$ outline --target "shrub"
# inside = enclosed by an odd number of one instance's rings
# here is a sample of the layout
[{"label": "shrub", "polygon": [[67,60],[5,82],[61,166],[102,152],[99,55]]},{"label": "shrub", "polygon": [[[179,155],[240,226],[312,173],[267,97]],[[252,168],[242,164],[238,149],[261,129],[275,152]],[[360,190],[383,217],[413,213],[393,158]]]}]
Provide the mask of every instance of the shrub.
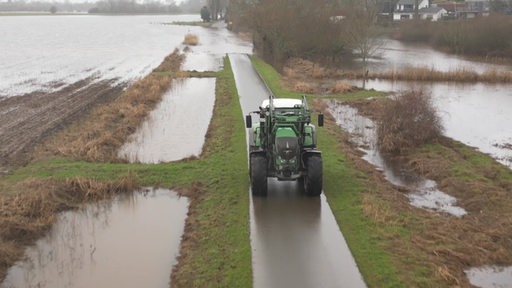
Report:
[{"label": "shrub", "polygon": [[396,96],[384,105],[377,130],[377,139],[379,148],[382,152],[389,153],[398,154],[417,146],[429,143],[434,141],[442,135],[443,129],[442,123],[437,111],[433,105],[431,95],[423,91],[417,91],[411,90]]}]

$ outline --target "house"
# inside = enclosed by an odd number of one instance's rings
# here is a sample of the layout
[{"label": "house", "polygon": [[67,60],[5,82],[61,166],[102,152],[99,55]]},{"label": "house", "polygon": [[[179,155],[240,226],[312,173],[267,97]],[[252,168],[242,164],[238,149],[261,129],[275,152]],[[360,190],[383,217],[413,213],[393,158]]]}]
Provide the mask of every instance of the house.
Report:
[{"label": "house", "polygon": [[443,8],[447,11],[449,17],[453,19],[468,18],[472,18],[480,16],[488,16],[490,8],[490,0],[465,0],[464,2],[448,1],[435,4],[435,6]]},{"label": "house", "polygon": [[430,7],[421,8],[419,11],[420,18],[424,20],[437,21],[441,19],[448,14],[447,10],[441,7],[434,6],[430,6]]},{"label": "house", "polygon": [[393,14],[393,20],[398,20],[413,19],[416,13],[418,12],[418,15],[420,9],[429,7],[429,0],[399,0],[397,4],[396,5],[395,10]]}]

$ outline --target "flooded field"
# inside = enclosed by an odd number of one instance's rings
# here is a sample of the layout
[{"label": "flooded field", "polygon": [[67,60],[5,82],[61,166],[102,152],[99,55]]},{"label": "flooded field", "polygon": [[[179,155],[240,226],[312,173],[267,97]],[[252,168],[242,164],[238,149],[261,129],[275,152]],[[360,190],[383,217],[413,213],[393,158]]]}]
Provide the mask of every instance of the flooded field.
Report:
[{"label": "flooded field", "polygon": [[[462,70],[473,71],[480,73],[488,71],[512,71],[512,66],[504,65],[491,64],[480,62],[471,61],[456,55],[443,53],[424,45],[417,45],[408,43],[404,43],[396,40],[385,39],[384,44],[377,52],[374,58],[370,59],[368,69],[372,71],[399,71],[400,69],[412,67],[420,67],[432,69],[445,72]],[[350,65],[350,69],[361,69],[361,63],[355,62]]]},{"label": "flooded field", "polygon": [[[439,110],[445,130],[445,135],[473,147],[477,147],[481,151],[489,154],[503,164],[512,167],[512,84],[494,84],[476,83],[472,84],[444,83],[419,83],[370,80],[365,83],[364,88],[382,91],[397,92],[413,88],[418,89],[425,89],[431,92],[434,101]],[[512,71],[512,65],[491,64],[471,61],[455,55],[443,53],[422,45],[412,45],[393,40],[387,40],[381,49],[377,59],[371,60],[368,69],[380,71],[398,70],[407,67],[425,67],[444,72],[461,70],[474,71],[478,73],[483,73],[487,71]],[[363,82],[359,81],[348,81],[355,85],[363,88]],[[360,69],[356,61],[347,69]]]},{"label": "flooded field", "polygon": [[252,44],[249,42],[241,39],[226,29],[224,23],[216,23],[213,28],[207,30],[207,34],[205,33],[207,28],[196,27],[189,32],[199,36],[199,43],[195,46],[189,46],[190,50],[187,52],[187,56],[182,66],[182,70],[209,71],[219,71],[223,64],[223,57],[229,53],[233,53],[252,54]]},{"label": "flooded field", "polygon": [[173,81],[171,89],[164,95],[161,102],[150,114],[148,118],[119,152],[119,157],[126,159],[130,162],[151,163],[169,162],[200,155],[212,114],[215,100],[215,78],[188,78]]},{"label": "flooded field", "polygon": [[363,157],[366,161],[375,166],[378,170],[382,171],[386,179],[393,184],[413,191],[407,195],[412,206],[450,214],[454,216],[460,217],[468,213],[464,209],[456,205],[457,199],[439,190],[435,181],[422,178],[400,167],[400,163],[390,163],[384,160],[377,147],[376,127],[372,120],[359,114],[357,109],[340,103],[335,101],[330,101],[328,109],[332,116],[336,119],[336,123],[343,129],[353,135],[352,141],[357,145],[359,149],[365,153]]},{"label": "flooded field", "polygon": [[444,134],[467,145],[478,148],[482,152],[489,154],[501,163],[512,169],[512,85],[474,84],[458,84],[440,83],[432,84],[383,81],[371,80],[366,83],[367,90],[371,88],[381,91],[401,91],[411,89],[424,89],[430,92],[438,110],[445,130]]},{"label": "flooded field", "polygon": [[36,16],[0,17],[0,34],[2,38],[0,45],[0,96],[13,96],[38,91],[52,92],[77,81],[90,78],[95,81],[108,80],[116,80],[113,85],[137,79],[149,73],[176,47],[180,47],[183,37],[189,30],[188,26],[163,25],[164,22],[181,21],[200,21],[199,15],[190,15],[108,16],[79,15],[63,16],[45,16]]},{"label": "flooded field", "polygon": [[0,45],[0,97],[20,95],[36,91],[53,92],[78,81],[88,79],[98,82],[104,80],[114,80],[113,85],[132,81],[146,75],[161,62],[163,58],[177,48],[183,48],[184,35],[191,33],[198,36],[199,44],[191,48],[190,55],[183,65],[183,70],[218,70],[222,65],[222,57],[229,53],[252,53],[252,46],[250,42],[239,39],[221,24],[218,28],[207,28],[194,26],[168,25],[174,22],[201,21],[200,16],[196,15],[142,15],[116,16],[84,15],[54,16],[45,15],[33,16],[0,17],[0,34],[2,38]]},{"label": "flooded field", "polygon": [[62,213],[47,237],[38,240],[35,246],[26,249],[26,260],[21,261],[11,268],[0,288],[31,287],[47,288],[54,287],[169,287],[171,269],[176,262],[188,207],[188,200],[169,190],[152,188],[147,188],[129,195],[121,196],[114,201],[87,205],[82,209]]}]

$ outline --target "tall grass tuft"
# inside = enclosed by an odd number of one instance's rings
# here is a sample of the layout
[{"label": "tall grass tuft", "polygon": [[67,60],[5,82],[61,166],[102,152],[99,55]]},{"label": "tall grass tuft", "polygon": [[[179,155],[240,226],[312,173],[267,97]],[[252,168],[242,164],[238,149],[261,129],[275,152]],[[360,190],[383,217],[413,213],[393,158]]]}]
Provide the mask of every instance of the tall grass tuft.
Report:
[{"label": "tall grass tuft", "polygon": [[197,35],[192,34],[188,33],[187,35],[186,33],[183,43],[184,44],[193,46],[198,45],[199,42],[198,37]]},{"label": "tall grass tuft", "polygon": [[385,104],[382,113],[377,130],[378,143],[379,149],[383,152],[388,153],[399,154],[414,147],[435,141],[442,135],[443,127],[440,119],[431,99],[431,95],[423,91],[418,91],[413,90],[404,92]]}]

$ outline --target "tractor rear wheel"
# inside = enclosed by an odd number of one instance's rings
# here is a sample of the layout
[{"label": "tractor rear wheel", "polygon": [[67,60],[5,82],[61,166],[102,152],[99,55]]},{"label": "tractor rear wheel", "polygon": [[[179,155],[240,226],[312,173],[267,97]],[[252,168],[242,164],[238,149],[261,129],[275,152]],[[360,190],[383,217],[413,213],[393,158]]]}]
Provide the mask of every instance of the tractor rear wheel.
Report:
[{"label": "tractor rear wheel", "polygon": [[250,173],[252,196],[267,196],[267,161],[265,157],[261,155],[256,155],[254,154],[250,156]]},{"label": "tractor rear wheel", "polygon": [[322,159],[320,155],[312,155],[307,158],[306,167],[307,165],[307,174],[304,178],[304,183],[305,191],[308,196],[312,196],[314,197],[319,196],[322,192],[322,179],[323,175],[322,166]]}]

